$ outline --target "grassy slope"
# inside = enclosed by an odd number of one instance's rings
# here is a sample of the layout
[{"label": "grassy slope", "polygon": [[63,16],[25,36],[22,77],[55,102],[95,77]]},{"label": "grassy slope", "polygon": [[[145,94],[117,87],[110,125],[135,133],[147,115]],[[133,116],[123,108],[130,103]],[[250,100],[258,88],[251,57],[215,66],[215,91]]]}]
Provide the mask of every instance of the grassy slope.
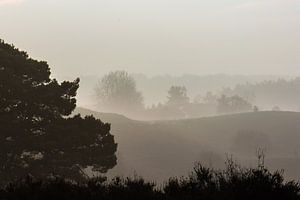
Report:
[{"label": "grassy slope", "polygon": [[78,107],[77,111],[83,115],[92,114],[96,117],[104,121],[112,124],[112,131],[119,146],[118,151],[119,165],[110,173],[115,174],[131,175],[135,172],[149,179],[154,179],[161,181],[171,176],[185,175],[193,166],[195,161],[201,161],[209,164],[213,164],[218,167],[222,165],[226,154],[234,156],[245,163],[253,163],[255,159],[255,149],[251,155],[240,155],[232,150],[234,136],[240,130],[258,130],[270,136],[272,144],[272,149],[267,149],[266,154],[267,155],[266,164],[276,168],[285,168],[287,177],[299,178],[300,174],[299,170],[300,164],[297,153],[300,149],[299,143],[300,139],[298,132],[300,129],[300,113],[288,112],[267,112],[249,113],[194,119],[148,122],[131,120],[121,115],[100,113],[95,112]]}]

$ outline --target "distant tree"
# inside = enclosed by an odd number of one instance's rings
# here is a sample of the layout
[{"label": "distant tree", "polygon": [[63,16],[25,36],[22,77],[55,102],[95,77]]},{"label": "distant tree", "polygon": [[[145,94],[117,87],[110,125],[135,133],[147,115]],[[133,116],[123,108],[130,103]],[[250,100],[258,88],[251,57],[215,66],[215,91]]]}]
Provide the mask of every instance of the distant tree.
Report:
[{"label": "distant tree", "polygon": [[77,180],[84,178],[83,170],[87,167],[91,167],[94,172],[105,172],[116,165],[116,158],[115,154],[117,145],[114,141],[114,137],[110,133],[110,124],[105,124],[91,116],[89,116],[83,119],[78,115],[74,117],[68,117],[76,106],[76,92],[79,86],[79,78],[72,82],[65,81],[60,84],[54,79],[50,79],[50,69],[47,63],[42,61],[37,61],[29,57],[26,52],[20,51],[13,46],[5,43],[1,39],[0,44],[0,152],[0,179],[2,182],[30,174],[37,177],[44,177],[54,174]]},{"label": "distant tree", "polygon": [[111,72],[103,77],[99,82],[95,89],[97,98],[99,104],[101,109],[105,111],[111,112],[126,113],[132,113],[140,111],[144,109],[143,100],[142,94],[136,90],[136,85],[135,81],[126,71],[114,71],[116,72]]},{"label": "distant tree", "polygon": [[181,106],[189,103],[189,97],[187,95],[187,91],[186,87],[182,86],[173,86],[169,89],[168,94],[168,98],[167,105],[176,106]]},{"label": "distant tree", "polygon": [[223,95],[218,99],[218,103],[217,108],[218,113],[224,113],[222,114],[230,113],[247,112],[252,110],[252,105],[248,102],[239,96],[235,95],[235,96],[228,97],[224,95]]}]

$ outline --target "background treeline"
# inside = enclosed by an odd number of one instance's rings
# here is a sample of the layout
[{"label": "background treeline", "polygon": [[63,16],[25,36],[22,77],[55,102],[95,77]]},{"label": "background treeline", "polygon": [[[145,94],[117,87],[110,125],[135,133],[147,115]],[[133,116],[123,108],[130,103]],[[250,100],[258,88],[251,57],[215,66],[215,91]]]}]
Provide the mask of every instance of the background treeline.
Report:
[{"label": "background treeline", "polygon": [[[254,84],[259,83],[265,80],[270,80],[275,81],[281,78],[288,80],[292,77],[284,76],[253,75],[233,75],[223,74],[201,75],[197,75],[187,74],[179,76],[166,75],[162,75],[148,76],[144,74],[134,74],[130,73],[130,76],[135,80],[136,84],[137,90],[143,92],[144,101],[145,105],[150,106],[157,103],[166,101],[166,96],[167,92],[172,85],[178,85],[185,86],[188,91],[188,95],[192,102],[198,95],[204,96],[207,92],[220,93],[223,87],[232,88],[239,84],[243,84],[248,83]],[[101,78],[108,73],[101,73],[88,76],[86,75],[80,75],[81,84],[78,92],[78,102],[80,106],[85,107],[92,109],[95,103],[94,89],[97,84]],[[57,73],[56,77],[60,80],[70,80],[76,78],[74,77],[63,76]]]},{"label": "background treeline", "polygon": [[[108,74],[99,79],[97,86],[94,100],[95,106],[93,109],[104,112],[110,112],[124,114],[132,118],[151,120],[191,118],[224,114],[238,113],[263,110],[270,110],[277,111],[281,110],[298,111],[300,107],[300,78],[290,79],[288,80],[271,77],[267,80],[254,81],[260,78],[252,79],[246,78],[240,83],[233,85],[234,81],[221,85],[224,81],[224,76],[212,76],[211,86],[201,90],[201,85],[195,85],[199,87],[198,92],[193,91],[193,87],[187,87],[188,82],[180,81],[169,82],[169,86],[166,90],[165,84],[158,86],[161,81],[159,78],[157,83],[153,82],[153,85],[157,85],[158,91],[165,87],[165,96],[158,102],[149,104],[148,94],[149,88],[141,88],[141,78],[146,79],[142,76],[132,75],[124,71],[115,71]],[[196,82],[197,76],[189,77]],[[208,78],[202,77],[198,77],[199,81]],[[158,96],[158,93],[153,95],[152,99]],[[169,76],[164,77],[169,81]],[[216,81],[216,77],[221,79]]]},{"label": "background treeline", "polygon": [[130,200],[138,199],[149,200],[185,200],[194,199],[205,200],[209,199],[214,200],[225,199],[223,200],[248,199],[258,200],[275,199],[283,199],[290,200],[295,199],[300,199],[300,187],[298,183],[293,181],[285,182],[281,171],[271,172],[263,167],[262,165],[256,168],[243,168],[231,161],[228,161],[226,170],[215,170],[197,164],[192,173],[187,177],[169,179],[165,184],[159,186],[152,182],[145,181],[144,179],[139,177],[129,178],[122,178],[118,177],[108,181],[104,178],[96,178],[81,182],[76,182],[57,177],[41,180],[35,179],[30,176],[2,187],[0,191],[0,198],[9,200],[26,199],[34,200],[39,199],[47,200],[48,199],[83,199],[87,200],[92,199],[115,200],[115,199]]},{"label": "background treeline", "polygon": [[227,96],[223,94],[215,94],[211,92],[207,92],[204,96],[199,95],[193,100],[189,97],[187,88],[183,85],[171,85],[166,94],[166,100],[162,102],[149,106],[145,105],[143,94],[137,89],[136,82],[131,75],[124,71],[114,71],[116,72],[111,72],[100,79],[95,89],[95,95],[98,108],[96,109],[106,112],[120,113],[136,119],[172,119],[189,118],[221,114],[226,114],[244,112],[248,112],[254,110],[254,106],[245,99],[235,94],[231,96]]},{"label": "background treeline", "polygon": [[264,81],[255,84],[251,83],[239,84],[232,88],[225,88],[221,93],[228,95],[238,95],[242,97],[252,103],[258,105],[263,108],[268,109],[272,109],[276,110],[277,109],[292,110],[299,111],[300,107],[300,78],[294,78],[296,79],[287,80],[283,79]]}]

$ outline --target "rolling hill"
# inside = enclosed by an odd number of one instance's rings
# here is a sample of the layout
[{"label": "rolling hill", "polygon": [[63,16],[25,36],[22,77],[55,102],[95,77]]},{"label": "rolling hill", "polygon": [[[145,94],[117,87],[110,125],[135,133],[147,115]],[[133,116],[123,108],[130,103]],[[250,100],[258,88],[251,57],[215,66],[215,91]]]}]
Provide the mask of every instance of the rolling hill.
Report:
[{"label": "rolling hill", "polygon": [[[192,168],[197,161],[219,168],[222,167],[226,156],[231,156],[243,164],[252,165],[256,165],[256,152],[257,148],[263,148],[266,155],[265,164],[272,169],[285,169],[285,174],[287,178],[300,179],[300,148],[299,144],[300,138],[300,113],[292,112],[257,112],[228,115],[194,119],[163,121],[142,121],[132,120],[121,115],[96,112],[82,108],[78,108],[75,112],[84,115],[93,115],[105,122],[111,123],[112,127],[112,132],[118,145],[118,165],[108,173],[111,175],[134,175],[135,173],[151,180],[156,180],[160,182],[172,176],[177,176],[186,175]],[[238,134],[245,131],[248,135],[243,134]]]}]

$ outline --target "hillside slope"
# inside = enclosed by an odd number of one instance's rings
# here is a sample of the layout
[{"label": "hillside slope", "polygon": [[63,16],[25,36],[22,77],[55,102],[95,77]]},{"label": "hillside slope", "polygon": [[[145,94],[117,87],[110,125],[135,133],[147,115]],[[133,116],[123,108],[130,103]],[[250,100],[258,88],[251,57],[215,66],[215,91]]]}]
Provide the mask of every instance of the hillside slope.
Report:
[{"label": "hillside slope", "polygon": [[[300,138],[300,113],[290,112],[266,112],[248,113],[193,119],[166,121],[156,121],[152,122],[138,121],[131,120],[121,115],[100,113],[81,108],[76,111],[83,115],[92,114],[96,117],[104,121],[112,124],[112,132],[118,144],[118,166],[110,172],[111,174],[132,175],[136,173],[150,179],[161,181],[171,176],[178,176],[185,175],[193,166],[197,160],[216,167],[222,167],[226,155],[231,155],[244,164],[256,164],[256,147],[264,148],[266,155],[266,164],[272,168],[285,168],[287,177],[298,178],[300,177],[298,170],[300,166],[300,148],[299,144]],[[243,130],[256,132],[263,135],[267,140],[253,144],[255,140],[245,138],[237,149],[236,139],[238,132]],[[246,146],[250,148],[242,148]]]}]

